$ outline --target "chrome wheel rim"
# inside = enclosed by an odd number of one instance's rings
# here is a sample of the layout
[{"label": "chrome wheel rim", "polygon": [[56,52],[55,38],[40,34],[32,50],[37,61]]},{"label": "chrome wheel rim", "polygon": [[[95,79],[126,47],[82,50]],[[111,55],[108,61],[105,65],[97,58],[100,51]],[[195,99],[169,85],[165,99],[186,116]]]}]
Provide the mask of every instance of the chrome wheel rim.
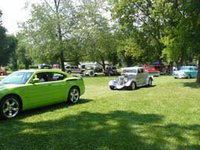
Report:
[{"label": "chrome wheel rim", "polygon": [[72,103],[76,103],[79,99],[80,96],[79,91],[77,88],[73,88],[70,92],[70,99]]},{"label": "chrome wheel rim", "polygon": [[3,113],[6,118],[11,118],[15,117],[18,113],[20,108],[19,109],[19,104],[17,100],[14,98],[8,98],[8,100],[7,98],[3,104],[3,108],[2,106]]}]

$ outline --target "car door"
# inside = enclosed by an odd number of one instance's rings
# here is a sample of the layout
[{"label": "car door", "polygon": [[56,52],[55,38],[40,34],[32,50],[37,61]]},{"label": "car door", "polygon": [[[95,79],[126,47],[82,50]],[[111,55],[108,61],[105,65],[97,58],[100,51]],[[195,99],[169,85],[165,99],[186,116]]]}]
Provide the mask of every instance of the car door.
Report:
[{"label": "car door", "polygon": [[[24,100],[24,102],[23,102],[26,108],[33,108],[47,105],[52,103],[53,98],[52,100],[53,95],[51,86],[48,81],[47,76],[46,77],[44,76],[48,74],[45,72],[41,73],[36,73],[33,78],[33,79],[39,77],[40,81],[39,83],[35,83],[33,84],[31,83],[26,85],[26,88],[22,91],[20,92],[23,94],[21,94]],[[40,80],[42,79],[42,76],[44,80]]]},{"label": "car door", "polygon": [[140,84],[143,85],[145,84],[146,80],[146,74],[144,69],[142,68],[140,68]]},{"label": "car door", "polygon": [[142,77],[143,75],[140,68],[139,67],[137,74],[136,80],[137,86],[141,86],[142,82]]},{"label": "car door", "polygon": [[65,101],[67,100],[68,95],[70,87],[71,87],[69,82],[65,81],[66,75],[65,75],[61,73],[56,72],[52,72],[52,78],[50,82],[49,80],[50,91],[51,89],[52,95],[52,102],[55,103]]}]

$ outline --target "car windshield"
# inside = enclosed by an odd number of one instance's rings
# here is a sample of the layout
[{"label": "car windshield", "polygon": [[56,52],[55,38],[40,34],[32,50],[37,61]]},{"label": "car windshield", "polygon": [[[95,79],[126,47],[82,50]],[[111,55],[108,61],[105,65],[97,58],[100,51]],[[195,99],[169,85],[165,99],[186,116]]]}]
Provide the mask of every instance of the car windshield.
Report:
[{"label": "car windshield", "polygon": [[25,84],[31,76],[33,72],[15,72],[11,74],[4,78],[0,83],[1,84]]},{"label": "car windshield", "polygon": [[137,73],[137,70],[135,69],[125,69],[121,72],[124,73]]}]

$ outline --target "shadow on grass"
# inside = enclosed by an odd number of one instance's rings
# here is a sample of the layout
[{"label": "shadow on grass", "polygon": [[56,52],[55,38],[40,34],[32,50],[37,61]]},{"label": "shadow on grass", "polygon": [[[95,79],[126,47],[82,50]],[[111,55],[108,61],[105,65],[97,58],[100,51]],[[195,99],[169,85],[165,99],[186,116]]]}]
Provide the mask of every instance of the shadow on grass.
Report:
[{"label": "shadow on grass", "polygon": [[198,88],[196,89],[200,88],[200,84],[199,84],[195,82],[187,82],[183,83],[183,86],[193,88]]},{"label": "shadow on grass", "polygon": [[157,86],[155,85],[150,85],[152,86],[147,86],[137,87],[133,90],[130,88],[116,89],[113,90],[115,91],[134,91],[145,88],[152,88]]},{"label": "shadow on grass", "polygon": [[79,103],[73,104],[69,104],[66,102],[61,103],[48,106],[38,108],[30,110],[27,110],[20,113],[18,117],[17,115],[17,118],[22,119],[28,117],[33,116],[37,114],[40,114],[48,112],[52,112],[56,110],[62,109],[68,107],[72,107],[76,105],[79,105],[87,103],[93,100],[89,99],[81,99],[77,102]]},{"label": "shadow on grass", "polygon": [[[86,111],[79,114],[66,116],[55,120],[51,120],[36,122],[26,122],[19,118],[3,122],[0,125],[0,147],[3,149],[53,149],[60,150],[64,149],[83,150],[95,150],[99,149],[118,150],[131,150],[138,149],[155,150],[160,149],[164,150],[173,149],[200,149],[200,145],[191,144],[184,135],[187,133],[192,132],[192,138],[196,138],[199,139],[200,133],[200,125],[182,126],[176,124],[164,125],[160,125],[164,119],[163,116],[155,114],[141,114],[133,112],[119,111],[115,111],[108,113],[93,113]],[[65,106],[60,105],[58,109]],[[170,143],[173,138],[174,142]],[[170,138],[169,142],[166,138]]]}]

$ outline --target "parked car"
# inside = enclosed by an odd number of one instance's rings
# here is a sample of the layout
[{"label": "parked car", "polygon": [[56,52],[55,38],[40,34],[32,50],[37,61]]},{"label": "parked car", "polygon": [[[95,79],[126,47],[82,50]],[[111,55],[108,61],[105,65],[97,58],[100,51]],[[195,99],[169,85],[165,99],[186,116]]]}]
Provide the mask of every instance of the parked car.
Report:
[{"label": "parked car", "polygon": [[66,66],[65,69],[67,73],[74,74],[84,74],[85,69],[82,69],[77,66]]},{"label": "parked car", "polygon": [[122,72],[121,77],[120,75],[117,79],[109,81],[109,86],[111,90],[120,89],[130,89],[134,90],[138,87],[147,86],[152,86],[153,77],[151,76],[146,72],[145,71],[143,67],[129,67],[125,68],[122,68]]},{"label": "parked car", "polygon": [[80,78],[74,77],[71,75],[61,71],[48,69],[44,69],[40,70],[25,70],[14,72],[0,81],[0,117],[2,118],[9,119],[14,117],[18,115],[18,113],[24,110],[50,105],[67,101],[70,103],[77,103],[81,95],[84,93],[85,89],[83,80]]},{"label": "parked car", "polygon": [[52,69],[52,66],[47,64],[40,64],[39,66],[38,64],[38,69]]},{"label": "parked car", "polygon": [[146,72],[150,74],[148,75],[156,76],[158,76],[156,77],[160,76],[160,71],[153,66],[155,65],[145,65],[143,66]]},{"label": "parked car", "polygon": [[97,76],[97,72],[94,71],[96,70],[90,69],[86,69],[84,72],[84,76],[88,76],[92,77]]},{"label": "parked car", "polygon": [[174,71],[173,74],[173,76],[175,79],[180,78],[196,78],[197,77],[197,73],[198,71],[196,66],[182,66],[178,71]]},{"label": "parked car", "polygon": [[118,72],[116,67],[114,66],[107,66],[104,71],[104,74],[107,76],[112,76],[119,75],[119,72]]},{"label": "parked car", "polygon": [[7,73],[7,71],[3,69],[0,69],[0,75],[6,75]]}]

